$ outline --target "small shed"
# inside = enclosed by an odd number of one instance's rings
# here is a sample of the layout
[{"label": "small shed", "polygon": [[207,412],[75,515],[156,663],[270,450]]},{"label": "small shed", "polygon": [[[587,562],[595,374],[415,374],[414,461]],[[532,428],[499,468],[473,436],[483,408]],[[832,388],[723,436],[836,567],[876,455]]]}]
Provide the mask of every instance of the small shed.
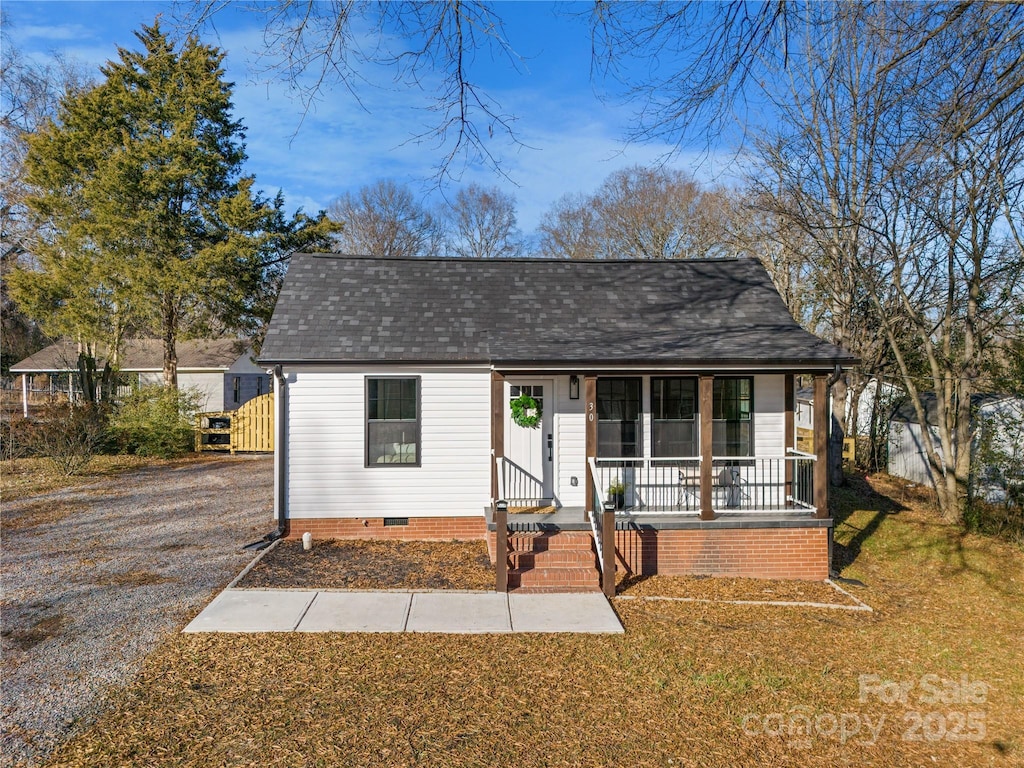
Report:
[{"label": "small shed", "polygon": [[[991,502],[1002,503],[1007,499],[1007,487],[1024,483],[1024,476],[1019,476],[1024,459],[1024,397],[986,393],[975,395],[972,400],[974,444],[972,449],[977,454],[972,469],[971,492]],[[888,470],[890,474],[924,485],[933,484],[933,473],[925,452],[923,432],[912,404],[907,400],[895,409],[889,424]],[[934,393],[923,393],[922,397],[932,441],[941,456],[942,450],[939,443],[937,401]],[[1005,461],[994,461],[995,454],[1005,457]]]}]

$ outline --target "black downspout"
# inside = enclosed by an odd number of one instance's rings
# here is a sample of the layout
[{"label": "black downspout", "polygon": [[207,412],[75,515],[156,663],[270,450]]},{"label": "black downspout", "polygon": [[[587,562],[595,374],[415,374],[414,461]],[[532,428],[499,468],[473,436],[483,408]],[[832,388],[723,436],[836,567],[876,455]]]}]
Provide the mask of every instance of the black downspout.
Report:
[{"label": "black downspout", "polygon": [[275,404],[275,429],[277,433],[275,437],[275,452],[278,458],[277,465],[277,495],[276,504],[278,515],[278,526],[274,538],[282,537],[287,534],[286,496],[287,460],[285,440],[286,388],[286,379],[283,374],[281,365],[275,365],[274,374],[278,387]]},{"label": "black downspout", "polygon": [[[833,570],[834,527],[834,520],[832,525],[828,527],[828,541],[827,568],[830,579],[834,574],[838,577],[838,572]],[[826,390],[829,394],[829,398],[831,401],[831,387],[838,381],[842,374],[842,367],[837,362],[833,373],[827,381]],[[831,439],[829,439],[828,444],[831,450],[832,444]],[[829,418],[831,422],[831,407],[829,407]]]},{"label": "black downspout", "polygon": [[285,409],[284,404],[286,389],[286,381],[280,365],[276,365],[272,371],[277,385],[275,396],[275,497],[274,501],[277,514],[277,528],[258,541],[245,545],[242,549],[259,551],[264,549],[274,542],[287,534],[287,519],[285,507],[286,458],[284,437],[285,431],[284,419]]}]

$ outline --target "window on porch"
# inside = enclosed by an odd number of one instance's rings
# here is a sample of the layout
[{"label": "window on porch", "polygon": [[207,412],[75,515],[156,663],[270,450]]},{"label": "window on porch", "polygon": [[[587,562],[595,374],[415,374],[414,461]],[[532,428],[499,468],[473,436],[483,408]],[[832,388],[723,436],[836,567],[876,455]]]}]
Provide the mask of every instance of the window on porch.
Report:
[{"label": "window on porch", "polygon": [[697,414],[697,379],[693,377],[651,377],[651,399],[653,435],[652,456],[677,457],[693,457],[699,454]]},{"label": "window on porch", "polygon": [[712,451],[714,456],[752,456],[754,448],[753,437],[753,377],[723,378],[715,377],[713,391],[712,437],[713,443]]},{"label": "window on porch", "polygon": [[620,457],[633,457],[642,455],[640,438],[641,434],[642,386],[642,378],[628,378],[602,377],[597,380],[596,391],[598,417],[597,456]]}]

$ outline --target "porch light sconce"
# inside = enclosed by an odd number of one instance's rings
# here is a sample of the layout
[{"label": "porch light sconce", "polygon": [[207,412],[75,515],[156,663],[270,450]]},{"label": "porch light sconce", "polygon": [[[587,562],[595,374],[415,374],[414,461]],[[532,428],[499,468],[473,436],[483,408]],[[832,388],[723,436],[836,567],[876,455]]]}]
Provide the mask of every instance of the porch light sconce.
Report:
[{"label": "porch light sconce", "polygon": [[580,381],[578,375],[572,375],[569,379],[569,398],[572,400],[578,400],[580,396]]}]

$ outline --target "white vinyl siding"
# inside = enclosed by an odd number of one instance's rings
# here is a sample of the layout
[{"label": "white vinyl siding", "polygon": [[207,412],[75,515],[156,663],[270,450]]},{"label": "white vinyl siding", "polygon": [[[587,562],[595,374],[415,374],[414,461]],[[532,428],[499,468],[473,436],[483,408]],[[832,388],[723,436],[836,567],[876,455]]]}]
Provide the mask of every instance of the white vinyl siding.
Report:
[{"label": "white vinyl siding", "polygon": [[777,457],[785,455],[785,376],[778,374],[755,375],[753,392],[754,404],[754,455],[760,457]]},{"label": "white vinyl siding", "polygon": [[[288,508],[290,517],[428,517],[481,515],[490,500],[490,370],[478,368],[427,370],[383,367],[356,371],[300,369],[288,374]],[[421,382],[421,466],[365,466],[365,383],[368,376],[419,375]]]},{"label": "white vinyl siding", "polygon": [[[576,400],[569,399],[569,379],[567,375],[556,379],[556,395],[555,430],[557,470],[555,494],[559,502],[564,506],[583,506],[585,502],[586,464],[585,445],[586,431],[585,427],[583,381],[580,375],[580,398]],[[572,485],[572,477],[577,477],[577,486]]]}]

